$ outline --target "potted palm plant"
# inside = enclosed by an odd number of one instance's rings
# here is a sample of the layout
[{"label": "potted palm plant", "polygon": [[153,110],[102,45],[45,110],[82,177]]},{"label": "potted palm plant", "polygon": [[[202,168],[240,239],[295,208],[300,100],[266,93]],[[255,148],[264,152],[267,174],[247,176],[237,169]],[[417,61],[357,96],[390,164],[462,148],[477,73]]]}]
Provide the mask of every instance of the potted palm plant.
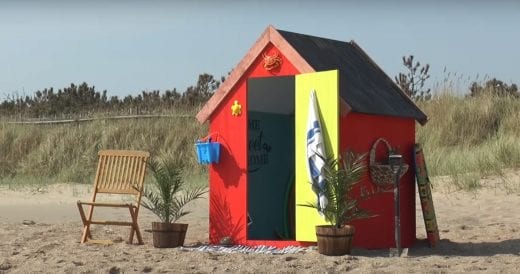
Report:
[{"label": "potted palm plant", "polygon": [[180,161],[176,161],[163,159],[162,161],[152,160],[148,163],[149,169],[153,177],[153,182],[144,189],[141,205],[156,215],[160,220],[160,222],[152,222],[153,243],[155,247],[174,247],[183,246],[188,224],[176,223],[178,219],[190,213],[185,207],[189,203],[194,200],[201,198],[203,194],[207,192],[206,187],[194,187],[186,188],[185,181],[182,175],[184,169],[183,165]]},{"label": "potted palm plant", "polygon": [[[324,194],[328,201],[327,205],[322,209],[325,219],[330,225],[320,225],[316,226],[316,233],[319,253],[326,255],[339,255],[350,254],[352,241],[355,230],[353,226],[345,224],[355,219],[366,218],[371,216],[368,212],[359,208],[359,200],[353,198],[351,194],[352,189],[360,180],[366,169],[366,164],[365,162],[366,154],[357,154],[351,151],[347,151],[344,155],[337,158],[327,157],[327,158],[320,156],[325,162],[323,170],[326,186],[324,190]],[[308,203],[299,205],[313,208],[320,210],[318,203]]]}]

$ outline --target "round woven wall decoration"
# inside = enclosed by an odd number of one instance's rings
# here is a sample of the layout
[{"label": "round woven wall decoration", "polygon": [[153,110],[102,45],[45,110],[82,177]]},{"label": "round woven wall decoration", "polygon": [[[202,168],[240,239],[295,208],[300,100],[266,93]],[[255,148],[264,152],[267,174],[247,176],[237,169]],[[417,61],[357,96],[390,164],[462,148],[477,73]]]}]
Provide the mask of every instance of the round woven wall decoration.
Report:
[{"label": "round woven wall decoration", "polygon": [[263,60],[263,66],[267,71],[271,71],[280,67],[282,63],[282,59],[279,57],[279,53],[276,52],[272,55],[268,55],[264,53],[262,54]]}]

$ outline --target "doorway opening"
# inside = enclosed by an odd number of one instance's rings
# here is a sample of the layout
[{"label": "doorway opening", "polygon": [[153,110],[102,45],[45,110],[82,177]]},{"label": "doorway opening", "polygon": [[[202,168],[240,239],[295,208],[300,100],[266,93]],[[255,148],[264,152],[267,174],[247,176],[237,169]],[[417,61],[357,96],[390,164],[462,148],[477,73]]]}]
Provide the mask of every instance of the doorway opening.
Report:
[{"label": "doorway opening", "polygon": [[295,240],[295,142],[294,129],[295,121],[294,117],[295,103],[295,76],[282,76],[280,77],[254,78],[248,79],[247,86],[248,126],[248,171],[247,194],[247,240]]}]

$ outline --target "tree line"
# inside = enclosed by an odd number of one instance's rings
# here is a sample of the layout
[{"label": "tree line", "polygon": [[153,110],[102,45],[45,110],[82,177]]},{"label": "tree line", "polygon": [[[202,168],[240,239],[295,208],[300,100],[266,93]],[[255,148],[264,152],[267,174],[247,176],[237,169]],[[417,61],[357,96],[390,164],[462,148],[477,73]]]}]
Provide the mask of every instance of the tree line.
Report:
[{"label": "tree line", "polygon": [[[43,118],[89,116],[98,113],[138,115],[159,113],[164,110],[187,109],[197,108],[211,97],[215,91],[225,80],[225,76],[218,80],[212,75],[205,73],[199,75],[196,84],[187,88],[184,92],[180,93],[176,88],[162,92],[158,90],[144,91],[135,96],[129,95],[121,98],[117,96],[108,96],[106,90],[100,91],[85,82],[78,85],[73,83],[67,87],[57,90],[52,87],[37,91],[31,96],[9,96],[0,103],[0,117]],[[430,89],[425,87],[425,83],[430,77],[429,71],[430,64],[422,65],[411,55],[402,59],[406,71],[395,77],[396,84],[414,101],[429,100],[431,96]],[[468,96],[479,96],[485,94],[490,94],[498,96],[509,96],[515,98],[520,98],[520,94],[516,84],[507,84],[494,78],[483,83],[473,82],[470,86]]]},{"label": "tree line", "polygon": [[52,87],[37,91],[31,96],[10,96],[0,103],[0,116],[7,117],[40,118],[65,117],[90,116],[96,113],[125,114],[137,115],[158,113],[164,110],[185,109],[192,109],[207,101],[225,79],[223,76],[220,80],[215,79],[212,75],[205,73],[199,75],[196,84],[189,87],[182,93],[178,92],[176,88],[162,92],[158,90],[148,91],[143,91],[136,96],[128,95],[124,97],[112,96],[107,96],[107,90],[100,91],[85,82],[78,85],[72,83],[67,87],[56,90]]},{"label": "tree line", "polygon": [[[401,89],[406,94],[415,101],[422,101],[431,99],[431,89],[425,87],[425,83],[430,77],[429,70],[431,65],[427,64],[423,65],[418,61],[414,61],[414,55],[409,55],[408,57],[404,56],[402,58],[402,62],[406,70],[404,73],[399,73],[399,75],[395,77],[395,82]],[[514,98],[520,98],[520,94],[517,85],[513,83],[509,85],[498,79],[493,78],[482,84],[475,81],[471,83],[468,96],[473,97],[485,95],[504,96],[508,96]]]}]

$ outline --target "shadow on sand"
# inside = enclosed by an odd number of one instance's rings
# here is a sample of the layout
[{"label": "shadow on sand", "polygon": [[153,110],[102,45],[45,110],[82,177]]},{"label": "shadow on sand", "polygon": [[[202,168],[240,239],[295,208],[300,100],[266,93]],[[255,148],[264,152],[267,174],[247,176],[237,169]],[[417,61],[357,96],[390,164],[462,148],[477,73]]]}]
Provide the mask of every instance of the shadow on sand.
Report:
[{"label": "shadow on sand", "polygon": [[[435,248],[430,248],[427,241],[424,239],[419,239],[414,246],[408,249],[408,257],[444,256],[491,256],[503,254],[520,255],[520,239],[512,239],[495,242],[483,242],[479,243],[467,242],[455,242],[445,239],[440,240]],[[352,255],[358,256],[377,257],[389,257],[389,249],[374,250],[354,249]]]}]

